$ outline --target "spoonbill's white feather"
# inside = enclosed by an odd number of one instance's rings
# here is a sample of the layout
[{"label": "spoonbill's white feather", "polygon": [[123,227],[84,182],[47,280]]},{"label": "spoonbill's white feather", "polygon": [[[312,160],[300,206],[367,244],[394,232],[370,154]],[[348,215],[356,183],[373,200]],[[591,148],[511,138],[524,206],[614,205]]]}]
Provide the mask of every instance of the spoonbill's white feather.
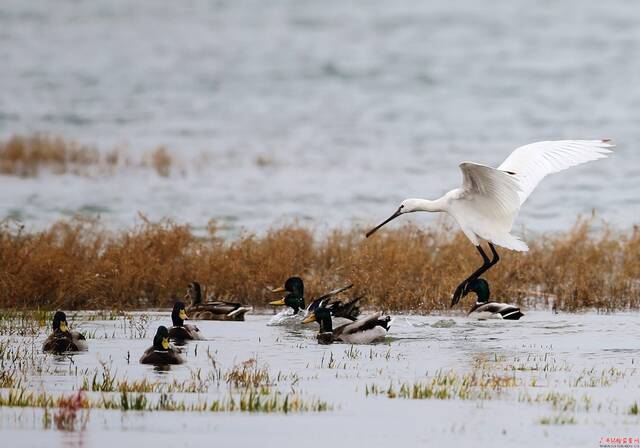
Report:
[{"label": "spoonbill's white feather", "polygon": [[498,168],[500,170],[513,172],[520,183],[520,204],[523,204],[541,180],[549,174],[555,173],[580,164],[607,157],[614,145],[611,140],[576,140],[546,141],[534,143],[522,146],[513,151],[510,155]]},{"label": "spoonbill's white feather", "polygon": [[479,244],[478,237],[513,250],[527,250],[527,246],[516,237],[510,234],[513,222],[520,208],[520,203],[518,194],[519,186],[517,181],[513,175],[503,171],[486,166],[469,162],[464,162],[459,165],[463,175],[463,184],[448,202],[448,213],[456,219],[465,234],[475,245]]}]

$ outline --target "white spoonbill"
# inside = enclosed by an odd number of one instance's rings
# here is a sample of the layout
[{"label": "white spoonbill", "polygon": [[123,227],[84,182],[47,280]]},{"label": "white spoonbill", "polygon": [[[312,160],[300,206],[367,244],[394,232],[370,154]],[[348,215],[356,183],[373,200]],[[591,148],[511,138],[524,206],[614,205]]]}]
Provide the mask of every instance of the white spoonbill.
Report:
[{"label": "white spoonbill", "polygon": [[[529,144],[516,148],[497,169],[470,162],[464,162],[459,165],[463,175],[462,187],[451,190],[437,200],[416,199],[412,198],[403,200],[397,210],[387,219],[366,233],[367,238],[387,223],[403,214],[420,211],[429,212],[445,212],[454,218],[467,238],[475,245],[483,260],[483,264],[457,287],[454,293],[451,306],[457,304],[459,300],[470,292],[468,286],[471,281],[479,277],[499,261],[499,257],[494,245],[517,251],[528,251],[528,246],[511,232],[513,223],[521,206],[541,180],[546,176],[586,162],[606,157],[615,145],[610,139],[603,140],[578,140],[546,141]],[[481,245],[482,240],[487,242],[492,254],[492,260],[487,256]]]}]

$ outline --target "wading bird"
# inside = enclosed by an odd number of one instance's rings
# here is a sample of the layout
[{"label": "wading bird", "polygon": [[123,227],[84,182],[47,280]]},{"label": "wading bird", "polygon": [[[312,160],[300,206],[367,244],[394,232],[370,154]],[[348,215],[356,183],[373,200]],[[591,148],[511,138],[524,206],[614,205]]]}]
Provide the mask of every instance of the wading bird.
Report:
[{"label": "wading bird", "polygon": [[[537,142],[519,147],[496,169],[483,165],[465,161],[459,165],[463,175],[463,184],[461,188],[453,189],[437,200],[415,199],[405,199],[394,213],[386,220],[366,233],[367,238],[392,220],[403,214],[422,211],[427,212],[446,212],[454,218],[467,238],[475,245],[483,260],[483,264],[457,287],[454,293],[451,306],[453,306],[470,291],[468,287],[471,281],[479,277],[499,261],[499,256],[494,245],[517,251],[527,251],[529,246],[511,233],[512,225],[521,206],[541,180],[546,176],[586,162],[603,158],[608,154],[615,145],[611,140],[573,140]],[[480,245],[482,241],[487,242],[492,254],[491,260]]]}]

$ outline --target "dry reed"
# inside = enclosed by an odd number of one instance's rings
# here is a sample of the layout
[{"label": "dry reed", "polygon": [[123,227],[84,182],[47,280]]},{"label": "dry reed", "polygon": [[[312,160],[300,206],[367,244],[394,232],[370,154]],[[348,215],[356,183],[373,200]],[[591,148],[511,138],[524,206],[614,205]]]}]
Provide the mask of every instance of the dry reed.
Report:
[{"label": "dry reed", "polygon": [[113,174],[117,168],[152,168],[159,176],[168,177],[177,161],[165,147],[159,147],[142,155],[139,159],[133,158],[121,149],[112,149],[108,151],[101,151],[94,147],[77,143],[77,142],[59,137],[42,134],[36,134],[27,136],[15,135],[4,141],[0,141],[0,174],[27,177],[35,177],[45,170],[54,174],[70,174],[87,176],[93,174]]},{"label": "dry reed", "polygon": [[[173,300],[183,296],[187,283],[194,280],[201,282],[211,296],[261,306],[273,297],[264,287],[279,285],[290,275],[301,275],[305,280],[307,298],[350,282],[354,283],[353,295],[367,295],[367,307],[424,312],[448,309],[451,295],[457,284],[480,263],[479,256],[463,235],[442,225],[423,230],[411,225],[382,232],[374,238],[364,239],[361,229],[334,232],[319,240],[308,229],[292,226],[271,230],[263,236],[247,234],[229,242],[219,238],[213,223],[206,237],[196,237],[189,227],[166,221],[159,223],[144,222],[130,230],[110,233],[93,221],[59,221],[45,231],[29,234],[6,223],[0,227],[0,308],[87,309],[134,309],[170,306]],[[529,242],[531,249],[526,253],[502,251],[502,261],[486,276],[492,285],[492,298],[531,305],[536,301],[547,306],[552,299],[558,309],[573,311],[589,308],[604,310],[636,309],[640,307],[640,234],[637,228],[619,234],[609,230],[593,231],[590,221],[579,220],[569,232],[539,237]]]}]

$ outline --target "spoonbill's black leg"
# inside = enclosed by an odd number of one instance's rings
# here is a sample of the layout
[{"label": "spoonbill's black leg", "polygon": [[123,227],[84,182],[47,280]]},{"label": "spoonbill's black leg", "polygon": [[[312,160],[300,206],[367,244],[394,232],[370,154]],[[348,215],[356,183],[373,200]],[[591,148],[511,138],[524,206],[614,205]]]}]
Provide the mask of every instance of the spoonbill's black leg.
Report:
[{"label": "spoonbill's black leg", "polygon": [[494,266],[500,259],[500,258],[496,250],[494,245],[491,243],[489,243],[489,246],[492,252],[493,256],[493,258],[491,262],[491,266],[490,267]]},{"label": "spoonbill's black leg", "polygon": [[479,277],[497,263],[500,258],[493,244],[489,243],[493,258],[490,260],[480,245],[476,246],[476,248],[480,254],[483,260],[483,265],[470,275],[469,277],[459,284],[454,293],[451,306],[452,307],[458,303],[458,301],[468,293],[467,287],[469,282]]}]

